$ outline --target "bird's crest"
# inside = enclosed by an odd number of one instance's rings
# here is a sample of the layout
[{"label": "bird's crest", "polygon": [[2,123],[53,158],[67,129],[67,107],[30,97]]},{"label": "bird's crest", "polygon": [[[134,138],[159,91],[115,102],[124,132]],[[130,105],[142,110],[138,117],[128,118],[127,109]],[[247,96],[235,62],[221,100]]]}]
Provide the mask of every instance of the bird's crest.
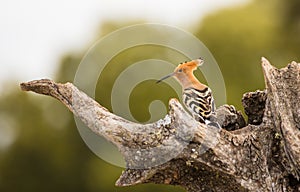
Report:
[{"label": "bird's crest", "polygon": [[191,71],[195,70],[195,69],[203,64],[204,60],[201,58],[187,62],[186,60],[184,63],[180,63],[176,68],[174,71],[174,72],[183,71]]},{"label": "bird's crest", "polygon": [[188,74],[188,75],[193,77],[193,72],[195,69],[203,64],[204,60],[200,57],[201,58],[197,59],[188,62],[186,61],[185,63],[181,63],[175,68],[174,72],[163,77],[156,82],[157,83],[159,83],[168,78],[174,76],[180,79],[183,78],[182,75],[183,74]]}]

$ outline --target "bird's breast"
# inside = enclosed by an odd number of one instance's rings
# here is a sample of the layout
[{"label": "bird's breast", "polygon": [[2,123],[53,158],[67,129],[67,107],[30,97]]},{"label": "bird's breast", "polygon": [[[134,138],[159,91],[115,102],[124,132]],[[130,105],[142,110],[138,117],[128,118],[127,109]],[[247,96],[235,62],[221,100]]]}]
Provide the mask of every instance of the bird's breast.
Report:
[{"label": "bird's breast", "polygon": [[194,88],[190,88],[184,89],[183,94],[183,102],[187,109],[191,112],[193,116],[198,115],[199,115],[205,119],[209,118],[212,112],[212,97],[211,90],[207,87],[204,88],[206,89],[200,90]]}]

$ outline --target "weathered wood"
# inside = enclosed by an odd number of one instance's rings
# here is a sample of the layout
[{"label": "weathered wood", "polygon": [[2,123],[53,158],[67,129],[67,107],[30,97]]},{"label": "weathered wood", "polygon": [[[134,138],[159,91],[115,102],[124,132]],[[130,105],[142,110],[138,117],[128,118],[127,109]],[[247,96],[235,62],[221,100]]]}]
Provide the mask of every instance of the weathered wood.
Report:
[{"label": "weathered wood", "polygon": [[217,119],[224,129],[219,130],[197,122],[188,114],[176,99],[170,99],[170,112],[166,117],[154,123],[145,125],[134,123],[113,114],[78,89],[71,83],[61,84],[45,79],[20,84],[23,91],[34,91],[40,94],[49,95],[59,100],[65,105],[89,127],[93,132],[106,138],[117,146],[126,160],[128,168],[122,174],[115,185],[126,186],[141,183],[159,183],[175,185],[179,185],[192,192],[205,191],[295,191],[300,190],[299,176],[300,168],[300,64],[293,62],[285,68],[279,70],[273,67],[264,57],[262,63],[266,84],[266,91],[245,94],[243,100],[244,107],[249,118],[247,127],[240,112],[236,111],[233,106],[224,105],[217,110]]}]

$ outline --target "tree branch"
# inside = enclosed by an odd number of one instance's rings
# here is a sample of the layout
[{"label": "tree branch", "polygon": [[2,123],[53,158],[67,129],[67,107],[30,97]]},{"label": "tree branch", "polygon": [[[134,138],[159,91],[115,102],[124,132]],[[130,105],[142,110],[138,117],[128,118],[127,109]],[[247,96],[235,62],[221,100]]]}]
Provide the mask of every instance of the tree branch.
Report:
[{"label": "tree branch", "polygon": [[300,65],[293,62],[286,68],[279,70],[271,66],[269,62],[263,58],[262,63],[267,89],[266,91],[245,94],[243,100],[246,113],[249,117],[247,127],[240,112],[236,111],[233,106],[224,105],[217,109],[217,118],[223,129],[219,130],[213,127],[209,127],[194,120],[184,109],[176,99],[171,99],[169,103],[170,109],[169,113],[165,118],[151,124],[143,125],[129,121],[113,114],[78,89],[71,83],[61,84],[45,79],[20,84],[23,90],[51,96],[59,100],[65,105],[89,127],[95,133],[104,137],[117,146],[126,160],[127,168],[115,184],[119,186],[126,186],[141,183],[158,183],[180,185],[189,191],[288,191],[300,189],[299,178],[300,152],[300,116],[300,77]]}]

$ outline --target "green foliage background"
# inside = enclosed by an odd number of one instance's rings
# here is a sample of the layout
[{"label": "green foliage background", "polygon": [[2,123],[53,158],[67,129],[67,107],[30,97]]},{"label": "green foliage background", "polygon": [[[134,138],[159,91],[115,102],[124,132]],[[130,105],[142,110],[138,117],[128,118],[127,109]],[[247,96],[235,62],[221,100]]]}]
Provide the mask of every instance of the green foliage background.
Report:
[{"label": "green foliage background", "polygon": [[[114,183],[123,169],[111,165],[100,159],[90,151],[81,138],[76,128],[72,114],[56,100],[42,96],[21,92],[15,83],[14,88],[0,96],[0,128],[9,133],[13,132],[16,138],[14,142],[7,148],[0,148],[0,191],[116,191],[120,192],[131,191],[184,191],[178,187],[148,184],[122,188],[114,187]],[[298,0],[282,1],[277,0],[273,1],[269,0],[263,1],[256,0],[247,5],[223,10],[207,16],[202,22],[191,25],[195,35],[207,46],[217,60],[225,80],[227,92],[228,103],[234,105],[241,110],[241,98],[243,93],[265,88],[260,63],[261,56],[266,56],[276,67],[282,67],[293,60],[300,62],[300,38],[300,4]],[[154,58],[167,60],[173,62],[186,59],[175,52],[154,46],[147,46],[127,50],[113,58],[112,63],[122,63],[122,66],[113,65],[98,79],[106,84],[97,85],[96,100],[106,107],[111,110],[110,101],[110,93],[115,79],[121,71],[132,63],[145,59]],[[131,111],[137,120],[144,122],[149,119],[148,105],[154,99],[161,99],[167,106],[168,98],[176,96],[175,92],[165,84],[153,87],[153,81],[148,81],[140,84],[134,89],[130,99]],[[74,75],[78,65],[86,50],[83,48],[82,53],[68,54],[63,58],[55,80],[60,82],[73,81]],[[141,22],[143,21],[122,23],[111,21],[101,25],[100,35],[96,39],[123,26]],[[153,91],[149,93],[149,86]],[[203,80],[200,74],[196,75]]]}]

